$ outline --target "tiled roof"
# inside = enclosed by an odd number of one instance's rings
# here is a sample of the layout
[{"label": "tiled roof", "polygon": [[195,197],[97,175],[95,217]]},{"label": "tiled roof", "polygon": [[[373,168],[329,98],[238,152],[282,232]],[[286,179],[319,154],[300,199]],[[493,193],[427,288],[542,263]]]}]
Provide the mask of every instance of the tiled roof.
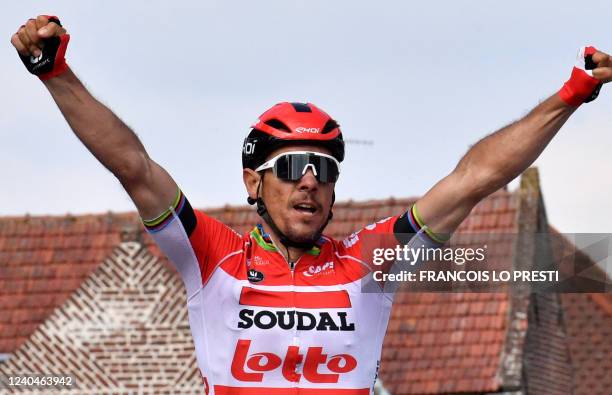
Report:
[{"label": "tiled roof", "polygon": [[570,357],[574,367],[573,384],[574,394],[578,395],[609,394],[612,390],[612,294],[569,294],[562,294],[562,300],[568,336],[570,340]]},{"label": "tiled roof", "polygon": [[[560,295],[564,313],[564,318],[569,344],[570,358],[574,367],[573,382],[573,394],[580,395],[609,394],[612,390],[612,336],[612,293],[565,293]],[[575,248],[569,240],[554,229],[550,232],[555,242],[555,256],[557,260],[563,256],[575,258],[577,268],[591,267],[595,271],[603,272],[598,266],[592,266],[593,262],[589,258],[579,251],[573,256]],[[606,276],[601,273],[600,278]]]}]

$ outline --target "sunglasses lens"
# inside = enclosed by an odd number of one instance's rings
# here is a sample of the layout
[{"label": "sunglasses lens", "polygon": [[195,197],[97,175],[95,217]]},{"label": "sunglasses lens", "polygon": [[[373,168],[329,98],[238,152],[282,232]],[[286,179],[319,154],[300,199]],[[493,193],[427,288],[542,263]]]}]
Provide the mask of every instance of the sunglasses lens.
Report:
[{"label": "sunglasses lens", "polygon": [[283,180],[287,180],[289,181],[294,180],[295,176],[292,171],[294,169],[293,162],[288,154],[283,156],[279,157],[276,161],[274,165],[274,172],[277,177]]},{"label": "sunglasses lens", "polygon": [[338,170],[336,164],[330,159],[325,157],[317,156],[311,159],[316,164],[315,167],[317,171],[317,177],[318,181],[323,183],[336,182],[338,174]]},{"label": "sunglasses lens", "polygon": [[336,182],[339,175],[339,170],[337,165],[332,159],[314,154],[287,154],[277,159],[274,168],[275,175],[281,179],[291,181],[297,181],[309,170],[311,170],[319,182],[323,183]]}]

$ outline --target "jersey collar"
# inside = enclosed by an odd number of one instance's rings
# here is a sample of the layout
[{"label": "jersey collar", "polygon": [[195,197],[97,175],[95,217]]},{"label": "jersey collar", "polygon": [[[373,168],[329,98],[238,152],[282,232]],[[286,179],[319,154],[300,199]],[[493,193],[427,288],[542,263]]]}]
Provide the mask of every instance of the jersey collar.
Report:
[{"label": "jersey collar", "polygon": [[[257,224],[251,232],[251,236],[255,239],[259,246],[268,251],[278,251],[278,250],[272,239],[269,234],[264,231],[262,224]],[[321,251],[321,245],[326,241],[322,236],[315,245],[305,252],[310,255],[318,256]]]}]

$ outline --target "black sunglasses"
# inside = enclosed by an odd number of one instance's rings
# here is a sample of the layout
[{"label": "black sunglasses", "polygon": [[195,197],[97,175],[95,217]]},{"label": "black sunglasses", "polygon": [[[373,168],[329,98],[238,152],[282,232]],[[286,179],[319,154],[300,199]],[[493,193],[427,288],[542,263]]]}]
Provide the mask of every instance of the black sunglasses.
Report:
[{"label": "black sunglasses", "polygon": [[292,151],[279,154],[264,163],[255,169],[255,171],[261,171],[272,168],[276,177],[286,181],[297,181],[303,177],[310,168],[318,182],[323,183],[327,183],[336,182],[339,176],[340,170],[340,163],[332,156],[318,152],[306,151]]}]

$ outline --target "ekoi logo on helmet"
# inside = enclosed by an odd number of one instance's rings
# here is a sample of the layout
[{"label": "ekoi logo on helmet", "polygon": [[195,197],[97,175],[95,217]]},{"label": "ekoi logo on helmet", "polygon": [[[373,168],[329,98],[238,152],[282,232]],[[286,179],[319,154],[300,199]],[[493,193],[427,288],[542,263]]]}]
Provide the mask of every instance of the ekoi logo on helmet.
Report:
[{"label": "ekoi logo on helmet", "polygon": [[254,139],[251,141],[245,141],[243,147],[243,154],[250,155],[254,153],[257,140],[258,139]]},{"label": "ekoi logo on helmet", "polygon": [[295,130],[296,133],[315,133],[313,134],[319,133],[320,129],[315,127],[297,127]]}]

